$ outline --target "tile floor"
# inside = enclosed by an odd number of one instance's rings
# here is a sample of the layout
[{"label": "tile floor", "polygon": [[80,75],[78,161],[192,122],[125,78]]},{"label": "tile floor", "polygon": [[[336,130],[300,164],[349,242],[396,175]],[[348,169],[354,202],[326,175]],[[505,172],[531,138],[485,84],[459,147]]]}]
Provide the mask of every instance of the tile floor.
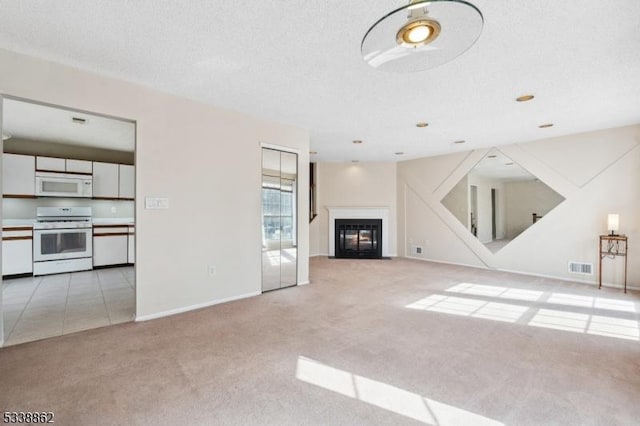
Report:
[{"label": "tile floor", "polygon": [[17,344],[133,320],[135,311],[134,268],[131,266],[35,277],[10,279],[2,281],[5,346]]}]

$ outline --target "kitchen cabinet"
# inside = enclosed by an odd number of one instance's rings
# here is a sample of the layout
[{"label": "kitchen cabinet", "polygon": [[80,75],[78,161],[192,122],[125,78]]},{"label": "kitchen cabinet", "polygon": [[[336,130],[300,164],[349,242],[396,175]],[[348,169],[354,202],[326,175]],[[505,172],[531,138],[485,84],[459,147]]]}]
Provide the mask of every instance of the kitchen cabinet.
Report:
[{"label": "kitchen cabinet", "polygon": [[33,232],[31,227],[5,227],[2,233],[2,272],[3,276],[9,275],[33,273]]},{"label": "kitchen cabinet", "polygon": [[119,164],[97,162],[93,162],[93,198],[102,198],[115,199],[119,198]]},{"label": "kitchen cabinet", "polygon": [[92,174],[92,161],[70,159],[66,159],[66,172],[75,173]]},{"label": "kitchen cabinet", "polygon": [[66,172],[66,162],[64,158],[58,158],[38,156],[36,162],[36,169],[39,171],[43,171]]},{"label": "kitchen cabinet", "polygon": [[130,199],[134,199],[134,166],[130,165],[119,164],[119,198]]},{"label": "kitchen cabinet", "polygon": [[129,227],[128,236],[128,262],[126,263],[132,264],[136,263],[135,262],[135,234],[134,227]]},{"label": "kitchen cabinet", "polygon": [[36,158],[36,169],[39,171],[58,172],[65,173],[75,173],[92,174],[92,161],[59,158],[38,156]]},{"label": "kitchen cabinet", "polygon": [[2,174],[3,190],[4,197],[27,196],[35,197],[35,156],[13,154],[5,153],[3,156],[3,170]]},{"label": "kitchen cabinet", "polygon": [[96,235],[94,232],[93,243],[93,266],[99,266],[118,265],[128,263],[128,235],[115,234],[111,235]]}]

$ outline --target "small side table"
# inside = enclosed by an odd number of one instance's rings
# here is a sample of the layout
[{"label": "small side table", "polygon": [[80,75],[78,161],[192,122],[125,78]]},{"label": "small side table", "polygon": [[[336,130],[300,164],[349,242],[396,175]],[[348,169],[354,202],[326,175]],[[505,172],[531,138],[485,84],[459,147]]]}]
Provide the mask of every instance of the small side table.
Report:
[{"label": "small side table", "polygon": [[628,239],[626,235],[600,235],[599,240],[599,290],[602,285],[602,258],[607,257],[614,258],[618,256],[624,257],[624,293],[627,293],[627,261]]}]

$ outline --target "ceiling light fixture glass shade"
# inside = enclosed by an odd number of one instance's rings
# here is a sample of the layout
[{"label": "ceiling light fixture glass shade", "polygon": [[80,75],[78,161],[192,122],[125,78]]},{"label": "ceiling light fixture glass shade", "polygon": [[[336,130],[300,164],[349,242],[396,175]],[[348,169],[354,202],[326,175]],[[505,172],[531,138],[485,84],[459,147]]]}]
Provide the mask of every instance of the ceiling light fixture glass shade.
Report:
[{"label": "ceiling light fixture glass shade", "polygon": [[472,4],[462,0],[411,0],[409,4],[391,12],[376,22],[364,36],[361,46],[361,52],[364,59],[370,66],[383,71],[394,72],[414,72],[427,70],[453,60],[471,47],[479,37],[483,27],[483,17],[481,12]]}]

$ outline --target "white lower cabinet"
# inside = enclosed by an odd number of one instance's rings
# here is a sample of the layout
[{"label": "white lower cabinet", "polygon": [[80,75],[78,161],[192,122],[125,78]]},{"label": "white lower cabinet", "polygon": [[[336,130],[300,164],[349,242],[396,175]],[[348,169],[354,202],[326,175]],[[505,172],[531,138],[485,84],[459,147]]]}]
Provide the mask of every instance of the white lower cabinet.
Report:
[{"label": "white lower cabinet", "polygon": [[2,241],[2,275],[8,275],[32,273],[33,269],[33,256],[32,239],[19,239],[17,240],[6,240]]},{"label": "white lower cabinet", "polygon": [[128,234],[108,235],[94,235],[93,240],[93,266],[102,266],[124,264],[128,263]]},{"label": "white lower cabinet", "polygon": [[128,263],[130,264],[134,264],[135,262],[135,241],[134,228],[130,227],[129,229],[128,242]]}]

